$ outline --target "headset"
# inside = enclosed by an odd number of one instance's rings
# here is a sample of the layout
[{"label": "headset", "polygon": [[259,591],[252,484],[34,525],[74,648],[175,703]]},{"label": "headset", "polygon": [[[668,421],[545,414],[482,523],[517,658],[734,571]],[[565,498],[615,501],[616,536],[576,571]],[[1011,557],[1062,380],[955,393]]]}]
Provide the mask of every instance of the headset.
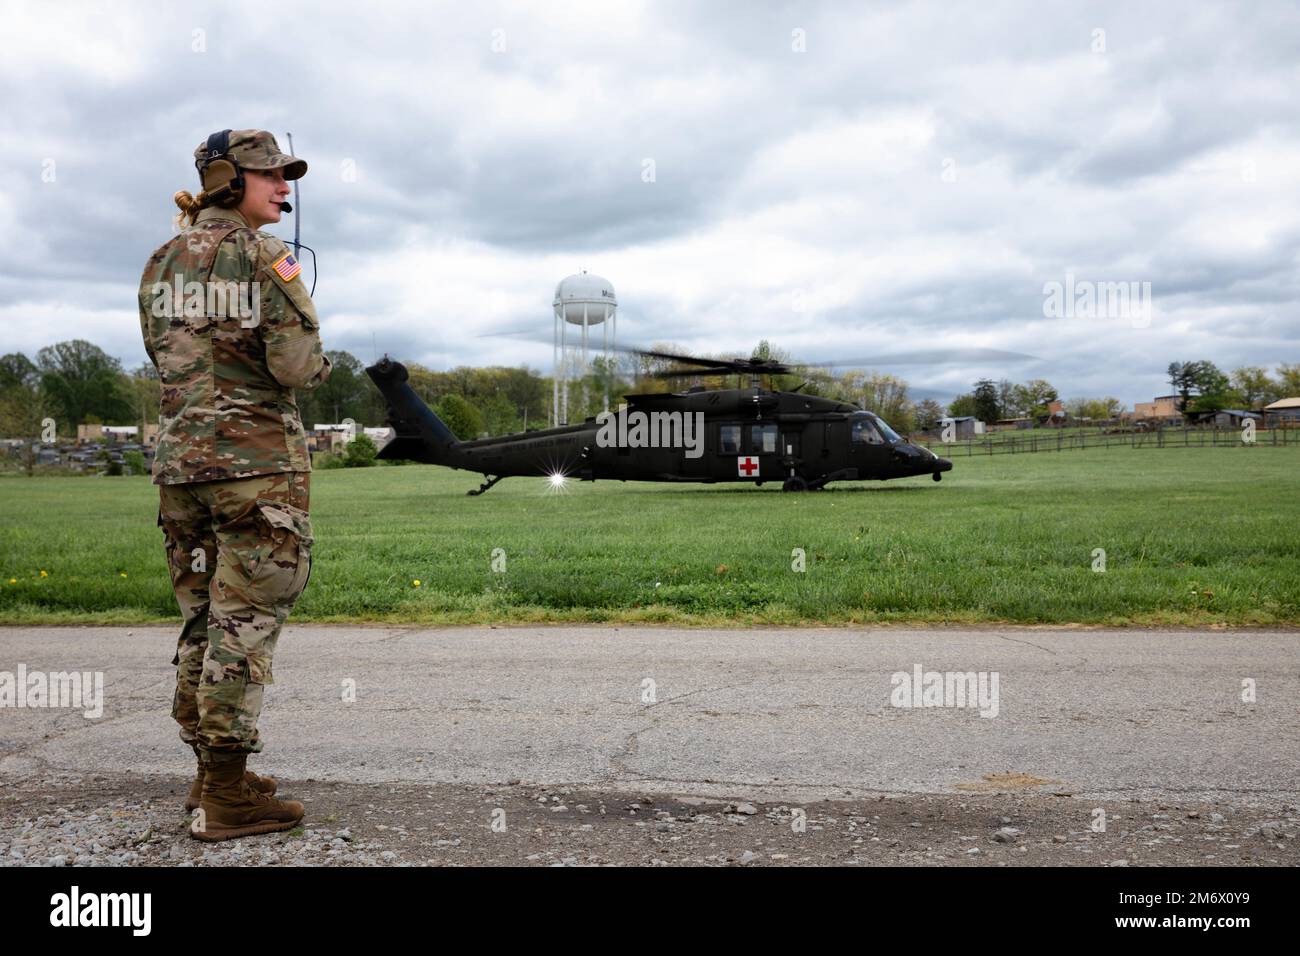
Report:
[{"label": "headset", "polygon": [[[231,128],[210,134],[206,142],[203,158],[195,161],[204,190],[210,203],[221,208],[233,208],[243,199],[245,185],[243,172],[237,164],[227,158]],[[299,219],[295,218],[295,234],[294,243],[295,253],[301,247],[311,252],[313,261],[313,280],[310,295],[314,293],[317,275],[315,251],[298,240]],[[281,210],[286,213],[293,213],[293,207],[288,200],[281,202]],[[294,186],[295,200],[298,194],[298,185],[295,180]],[[292,138],[290,133],[289,142],[292,153]]]},{"label": "headset", "polygon": [[221,208],[232,208],[242,200],[245,186],[242,170],[228,158],[230,129],[212,133],[207,140],[203,159],[195,161],[195,165],[200,175],[203,188],[212,204]]}]

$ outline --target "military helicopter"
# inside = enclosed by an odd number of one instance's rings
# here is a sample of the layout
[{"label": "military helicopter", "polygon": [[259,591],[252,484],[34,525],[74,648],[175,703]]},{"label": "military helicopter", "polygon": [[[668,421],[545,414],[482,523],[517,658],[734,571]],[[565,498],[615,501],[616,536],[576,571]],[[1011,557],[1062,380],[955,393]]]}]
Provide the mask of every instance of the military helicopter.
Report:
[{"label": "military helicopter", "polygon": [[396,434],[379,452],[380,459],[414,461],[480,473],[487,481],[468,495],[480,495],[507,476],[549,477],[556,485],[567,479],[706,483],[733,482],[779,482],[786,493],[819,489],[834,481],[882,480],[929,475],[937,482],[953,463],[922,447],[908,443],[877,415],[843,401],[760,387],[761,376],[798,374],[793,366],[766,358],[710,359],[620,346],[619,350],[687,366],[656,373],[656,378],[749,374],[750,388],[712,389],[696,386],[680,392],[628,394],[616,412],[604,412],[581,423],[470,441],[460,441],[409,386],[407,368],[387,357],[365,370],[388,403],[388,422]]}]

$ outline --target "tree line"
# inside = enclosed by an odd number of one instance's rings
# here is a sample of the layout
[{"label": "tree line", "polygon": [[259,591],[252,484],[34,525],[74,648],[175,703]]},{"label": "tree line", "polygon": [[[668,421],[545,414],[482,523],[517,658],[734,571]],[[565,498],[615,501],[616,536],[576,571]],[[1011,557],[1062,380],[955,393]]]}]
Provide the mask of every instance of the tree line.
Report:
[{"label": "tree line", "polygon": [[[121,362],[90,341],[76,339],[41,348],[33,358],[19,351],[0,356],[0,438],[35,438],[45,433],[44,422],[53,419],[57,438],[74,438],[78,424],[137,426],[158,423],[161,389],[158,372],[150,362],[128,371]],[[413,363],[408,366],[411,386],[464,438],[546,426],[550,406],[550,379],[523,367],[457,368],[441,373]],[[379,426],[386,418],[385,400],[369,379],[360,360],[345,350],[328,350],[333,369],[327,381],[311,392],[299,391],[295,396],[304,425],[337,424],[348,418],[360,425]]]},{"label": "tree line", "polygon": [[[37,437],[45,420],[53,419],[59,437],[74,437],[77,424],[141,425],[158,422],[160,385],[156,369],[148,362],[131,371],[91,342],[77,339],[41,348],[34,359],[17,352],[0,356],[0,437]],[[816,366],[797,369],[798,374],[769,376],[768,387],[862,404],[903,433],[931,428],[944,416],[973,416],[987,423],[1010,418],[1042,418],[1059,398],[1058,390],[1043,378],[1021,383],[984,379],[945,407],[932,399],[914,400],[908,382],[894,375],[861,369],[837,373]],[[525,367],[459,367],[440,372],[409,362],[409,385],[461,439],[531,430],[550,425],[553,379]],[[1281,397],[1300,395],[1300,364],[1281,363],[1274,371],[1249,365],[1225,374],[1209,361],[1171,362],[1167,371],[1180,411],[1209,411],[1224,408],[1256,409]],[[696,385],[719,388],[749,387],[748,375],[660,377],[678,369],[671,360],[630,354],[610,361],[594,358],[587,373],[569,384],[568,421],[579,422],[602,411],[607,394],[612,407],[631,392],[666,392]],[[328,380],[315,390],[296,394],[304,425],[335,424],[350,419],[360,425],[381,425],[386,417],[385,403],[357,358],[345,350],[329,350],[333,370]],[[1113,419],[1126,410],[1118,399],[1107,397],[1069,399],[1062,404],[1074,418]],[[786,354],[764,339],[750,355],[790,364]],[[653,351],[679,354],[685,350],[671,343],[655,343]]]},{"label": "tree line", "polygon": [[1214,412],[1224,409],[1256,410],[1283,398],[1300,396],[1300,363],[1280,363],[1272,376],[1266,368],[1258,366],[1243,366],[1225,374],[1211,361],[1171,362],[1167,369],[1168,379],[1177,396],[1176,405],[1180,413]]},{"label": "tree line", "polygon": [[[1261,366],[1243,366],[1225,374],[1211,361],[1172,362],[1167,369],[1168,380],[1177,395],[1176,408],[1182,414],[1212,412],[1224,409],[1257,410],[1281,398],[1300,396],[1300,363],[1280,363],[1274,373]],[[1052,403],[1060,400],[1057,390],[1048,381],[1037,379],[1022,384],[984,379],[975,383],[972,391],[957,397],[946,409],[954,417],[972,416],[986,423],[1015,418],[1041,419],[1047,416]],[[1127,410],[1121,401],[1112,397],[1098,398],[1074,398],[1062,402],[1062,409],[1075,419],[1113,420]]]}]

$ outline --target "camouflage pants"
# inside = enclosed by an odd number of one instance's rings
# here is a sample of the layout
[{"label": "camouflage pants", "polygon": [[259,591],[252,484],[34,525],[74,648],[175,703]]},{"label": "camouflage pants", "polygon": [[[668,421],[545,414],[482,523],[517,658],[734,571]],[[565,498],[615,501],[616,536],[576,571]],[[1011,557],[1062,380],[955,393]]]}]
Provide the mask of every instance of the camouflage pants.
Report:
[{"label": "camouflage pants", "polygon": [[272,660],[280,629],[310,576],[313,535],[308,514],[310,473],[286,473],[209,482],[160,485],[159,525],[163,528],[172,582],[184,621],[173,663],[178,669],[172,716],[181,726],[180,737],[205,759],[227,759],[263,749],[256,726],[263,702],[264,685],[272,683]]}]

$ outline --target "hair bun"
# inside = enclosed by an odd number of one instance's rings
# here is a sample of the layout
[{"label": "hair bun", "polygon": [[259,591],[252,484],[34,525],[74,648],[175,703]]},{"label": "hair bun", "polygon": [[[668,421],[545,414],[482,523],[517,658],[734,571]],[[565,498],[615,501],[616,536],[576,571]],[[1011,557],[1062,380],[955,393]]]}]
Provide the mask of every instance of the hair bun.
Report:
[{"label": "hair bun", "polygon": [[197,198],[187,190],[180,190],[173,194],[173,200],[180,212],[176,218],[177,226],[182,228],[187,224],[193,224],[198,213],[205,206],[206,194],[201,192]]}]

